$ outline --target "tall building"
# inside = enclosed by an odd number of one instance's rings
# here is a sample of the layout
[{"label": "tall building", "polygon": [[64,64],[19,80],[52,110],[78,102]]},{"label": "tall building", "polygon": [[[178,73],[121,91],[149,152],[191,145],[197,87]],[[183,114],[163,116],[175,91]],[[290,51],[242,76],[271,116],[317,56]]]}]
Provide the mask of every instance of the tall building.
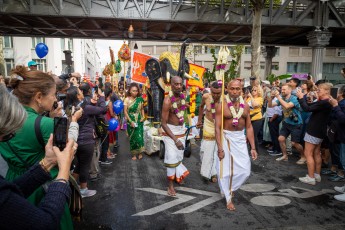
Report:
[{"label": "tall building", "polygon": [[[10,70],[16,65],[26,65],[31,59],[38,63],[38,69],[44,71],[50,71],[55,74],[59,75],[68,72],[68,67],[65,59],[65,55],[63,51],[68,50],[72,51],[72,61],[71,70],[83,74],[81,75],[89,76],[93,81],[98,71],[100,74],[100,58],[96,48],[96,43],[94,39],[80,39],[58,38],[30,37],[19,37],[3,36],[3,51],[5,63],[5,73],[2,73],[6,76],[10,74]],[[47,44],[49,51],[47,56],[41,59],[36,55],[35,48],[37,44],[41,42]]]},{"label": "tall building", "polygon": [[[312,51],[311,47],[292,47],[282,46],[277,48],[277,52],[272,61],[272,73],[277,76],[285,74],[304,73],[309,73],[311,68],[312,56]],[[345,67],[345,49],[335,48],[326,48],[324,56],[323,71],[322,75],[324,79],[328,79],[334,83],[345,82],[340,73],[341,69]],[[157,57],[164,51],[178,52],[178,48],[179,44],[175,43],[161,42],[154,42],[138,41],[136,42],[132,42],[132,46],[137,43],[137,51]],[[187,58],[191,61],[206,68],[211,69],[213,68],[214,59],[212,57],[210,46],[201,44],[192,44],[194,52],[188,52],[188,48],[186,54]],[[249,78],[251,74],[251,50],[250,46],[245,46],[241,59],[240,71],[240,75],[245,78]],[[260,73],[262,77],[265,72],[265,59],[261,54],[261,69]],[[218,45],[213,45],[217,56],[220,46]],[[229,61],[233,58],[229,57]]]}]

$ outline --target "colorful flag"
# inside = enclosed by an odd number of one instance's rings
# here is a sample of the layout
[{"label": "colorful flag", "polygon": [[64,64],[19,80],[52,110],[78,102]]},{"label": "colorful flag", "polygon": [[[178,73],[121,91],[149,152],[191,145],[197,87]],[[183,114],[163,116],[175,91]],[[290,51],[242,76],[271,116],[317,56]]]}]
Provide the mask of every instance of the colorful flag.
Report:
[{"label": "colorful flag", "polygon": [[146,84],[147,78],[147,76],[145,72],[145,67],[146,61],[153,57],[142,53],[140,53],[135,51],[132,53],[131,68],[131,79],[134,83],[135,82],[142,84]]},{"label": "colorful flag", "polygon": [[196,86],[200,88],[203,88],[203,81],[202,79],[204,74],[206,70],[204,67],[191,63],[189,65],[190,68],[189,75],[193,77],[199,78],[199,80],[194,80],[188,79],[187,82],[187,86]]}]

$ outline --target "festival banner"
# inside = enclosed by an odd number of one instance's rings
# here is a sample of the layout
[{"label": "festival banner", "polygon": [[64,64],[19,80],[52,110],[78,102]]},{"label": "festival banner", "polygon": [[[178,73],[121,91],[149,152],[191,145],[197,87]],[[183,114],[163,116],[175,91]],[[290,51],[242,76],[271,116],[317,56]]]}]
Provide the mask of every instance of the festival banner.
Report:
[{"label": "festival banner", "polygon": [[195,80],[189,79],[187,81],[187,86],[195,86],[201,88],[203,88],[203,81],[202,79],[204,74],[206,70],[204,67],[191,63],[189,63],[190,71],[189,70],[189,75],[193,77],[199,78],[199,80]]},{"label": "festival banner", "polygon": [[145,67],[146,61],[153,57],[142,53],[140,53],[135,51],[132,53],[131,68],[131,80],[140,84],[146,84],[147,78],[147,76],[145,72]]}]

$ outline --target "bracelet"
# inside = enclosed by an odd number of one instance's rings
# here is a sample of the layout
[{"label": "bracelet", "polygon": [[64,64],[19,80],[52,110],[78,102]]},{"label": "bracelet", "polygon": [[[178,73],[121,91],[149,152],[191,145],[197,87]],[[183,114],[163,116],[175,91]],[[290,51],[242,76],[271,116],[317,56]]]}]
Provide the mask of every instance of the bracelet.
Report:
[{"label": "bracelet", "polygon": [[178,139],[175,141],[175,145],[176,144],[181,141]]},{"label": "bracelet", "polygon": [[49,173],[49,171],[44,161],[44,159],[42,159],[39,163],[44,170],[45,172]]},{"label": "bracelet", "polygon": [[255,150],[256,152],[256,149],[252,149],[250,150]]},{"label": "bracelet", "polygon": [[55,182],[61,182],[69,185],[69,181],[65,179],[61,178],[56,179],[52,180]]}]

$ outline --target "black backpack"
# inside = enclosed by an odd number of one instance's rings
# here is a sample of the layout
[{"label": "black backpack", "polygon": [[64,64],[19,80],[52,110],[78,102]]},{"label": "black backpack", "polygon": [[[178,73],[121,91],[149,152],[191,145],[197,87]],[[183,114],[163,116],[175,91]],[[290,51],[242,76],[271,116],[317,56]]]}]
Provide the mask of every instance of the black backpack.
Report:
[{"label": "black backpack", "polygon": [[104,117],[96,117],[95,115],[94,119],[95,125],[95,132],[98,138],[103,138],[101,139],[106,138],[109,125],[106,121]]}]

